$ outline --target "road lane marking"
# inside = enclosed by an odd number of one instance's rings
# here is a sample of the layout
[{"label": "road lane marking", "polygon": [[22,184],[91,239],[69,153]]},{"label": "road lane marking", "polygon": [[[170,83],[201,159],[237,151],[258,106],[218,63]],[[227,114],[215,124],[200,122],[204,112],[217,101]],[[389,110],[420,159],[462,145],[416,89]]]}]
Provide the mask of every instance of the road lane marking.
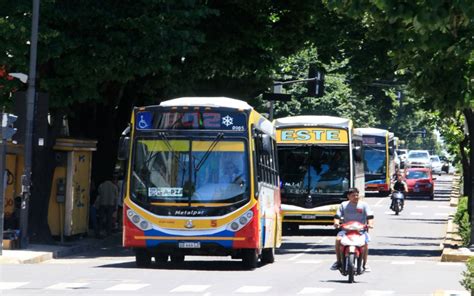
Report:
[{"label": "road lane marking", "polygon": [[410,215],[417,216],[421,216],[424,214],[420,212],[411,212]]},{"label": "road lane marking", "polygon": [[0,282],[0,290],[8,290],[15,289],[19,287],[23,286],[29,283],[30,282]]},{"label": "road lane marking", "polygon": [[89,285],[89,283],[79,283],[75,282],[69,283],[62,282],[64,283],[60,283],[56,284],[46,287],[46,289],[57,290],[62,290],[77,289],[81,288],[85,286]]},{"label": "road lane marking", "polygon": [[449,213],[435,213],[435,216],[449,216]]},{"label": "road lane marking", "polygon": [[390,211],[385,211],[384,214],[392,214],[394,212]]},{"label": "road lane marking", "polygon": [[109,291],[134,291],[138,290],[147,286],[149,286],[149,284],[120,284],[113,286],[106,289],[104,290]]},{"label": "road lane marking", "polygon": [[380,205],[384,200],[385,199],[380,199],[374,206],[374,207],[378,207],[382,205]]},{"label": "road lane marking", "polygon": [[236,293],[261,293],[266,292],[271,289],[271,286],[243,286],[233,292]]},{"label": "road lane marking", "polygon": [[439,207],[438,205],[438,208],[443,209],[453,209],[453,207],[449,206],[440,205]]},{"label": "road lane marking", "polygon": [[300,260],[295,263],[302,264],[318,264],[322,263],[322,260]]},{"label": "road lane marking", "polygon": [[294,256],[288,259],[288,261],[293,261],[302,256],[306,254],[304,253],[308,253],[315,249],[317,246],[317,244],[319,244],[325,241],[328,238],[323,238],[316,242],[316,244],[314,246],[309,248],[305,250],[301,253]]},{"label": "road lane marking", "polygon": [[184,292],[189,292],[187,293],[195,292],[193,293],[203,292],[209,288],[211,286],[209,285],[182,285],[180,286],[179,286],[170,291],[171,292],[175,292],[179,293]]},{"label": "road lane marking", "polygon": [[398,265],[411,265],[415,264],[415,261],[392,261],[391,264]]},{"label": "road lane marking", "polygon": [[299,292],[297,293],[300,295],[316,294],[323,293],[330,293],[335,289],[333,288],[327,288],[309,287],[305,287]]},{"label": "road lane marking", "polygon": [[417,205],[416,208],[428,208],[428,206],[426,205]]},{"label": "road lane marking", "polygon": [[366,296],[374,296],[385,295],[389,295],[394,294],[394,291],[388,290],[368,290],[363,294]]},{"label": "road lane marking", "polygon": [[465,266],[465,263],[457,262],[438,262],[437,265],[444,266]]}]

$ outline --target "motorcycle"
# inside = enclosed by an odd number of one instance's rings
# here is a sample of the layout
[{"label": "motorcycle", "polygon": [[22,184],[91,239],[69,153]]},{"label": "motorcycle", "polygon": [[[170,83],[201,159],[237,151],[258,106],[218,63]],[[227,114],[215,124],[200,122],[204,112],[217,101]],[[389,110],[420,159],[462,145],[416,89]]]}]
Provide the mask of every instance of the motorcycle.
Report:
[{"label": "motorcycle", "polygon": [[356,221],[349,221],[341,225],[341,229],[345,231],[345,233],[340,242],[341,266],[339,270],[343,276],[348,276],[348,282],[353,284],[355,275],[359,275],[363,273],[362,266],[364,255],[365,248],[364,247],[366,243],[365,238],[364,232],[367,231],[367,227],[368,226]]},{"label": "motorcycle", "polygon": [[404,195],[402,192],[398,191],[394,191],[391,196],[392,203],[391,204],[390,209],[394,211],[395,213],[395,215],[397,215],[403,210],[404,204]]}]

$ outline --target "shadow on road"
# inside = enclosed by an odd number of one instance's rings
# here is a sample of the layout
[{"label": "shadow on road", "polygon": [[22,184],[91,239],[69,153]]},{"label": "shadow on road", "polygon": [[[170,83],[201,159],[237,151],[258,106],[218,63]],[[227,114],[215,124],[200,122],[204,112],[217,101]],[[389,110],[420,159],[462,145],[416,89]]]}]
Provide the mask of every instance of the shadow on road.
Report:
[{"label": "shadow on road", "polygon": [[[242,271],[249,272],[249,270],[244,268],[241,260],[233,260],[229,258],[228,260],[192,260],[192,256],[189,256],[190,259],[185,261],[181,263],[175,263],[169,261],[165,263],[158,263],[154,262],[148,267],[144,268],[140,268],[136,266],[135,261],[125,262],[98,266],[95,268],[119,268],[126,269],[149,270],[185,270],[208,271]],[[267,265],[259,262],[257,268],[261,268]]]},{"label": "shadow on road", "polygon": [[369,249],[369,257],[374,256],[393,256],[416,257],[437,257],[441,256],[442,250],[438,250],[416,249],[412,248],[408,249],[386,248],[373,248]]}]

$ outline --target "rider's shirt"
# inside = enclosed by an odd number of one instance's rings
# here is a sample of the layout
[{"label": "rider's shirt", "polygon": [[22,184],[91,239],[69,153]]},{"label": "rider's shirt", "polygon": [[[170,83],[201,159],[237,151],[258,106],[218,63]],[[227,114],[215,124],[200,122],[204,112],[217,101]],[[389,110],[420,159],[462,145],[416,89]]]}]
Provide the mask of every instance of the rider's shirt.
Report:
[{"label": "rider's shirt", "polygon": [[363,224],[367,224],[367,216],[373,216],[374,214],[366,202],[358,201],[357,205],[352,204],[350,201],[343,201],[336,212],[336,216],[343,218],[345,222],[350,221],[357,221]]},{"label": "rider's shirt", "polygon": [[403,181],[396,181],[393,186],[394,190],[397,191],[404,192],[405,190],[405,184],[407,184]]}]

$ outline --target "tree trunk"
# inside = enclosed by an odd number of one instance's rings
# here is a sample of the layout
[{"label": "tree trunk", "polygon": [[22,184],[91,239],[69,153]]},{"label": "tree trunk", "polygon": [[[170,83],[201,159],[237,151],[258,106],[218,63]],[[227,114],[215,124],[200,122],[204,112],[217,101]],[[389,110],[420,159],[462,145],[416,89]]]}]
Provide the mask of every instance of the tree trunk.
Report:
[{"label": "tree trunk", "polygon": [[474,146],[474,114],[471,108],[469,108],[464,110],[465,119],[468,127],[469,137],[469,170],[470,176],[469,174],[469,179],[465,179],[464,182],[467,182],[469,185],[468,204],[468,212],[471,224],[471,229],[470,242],[471,248],[474,247],[474,216],[472,212],[474,205],[474,199],[473,195],[474,189]]}]

